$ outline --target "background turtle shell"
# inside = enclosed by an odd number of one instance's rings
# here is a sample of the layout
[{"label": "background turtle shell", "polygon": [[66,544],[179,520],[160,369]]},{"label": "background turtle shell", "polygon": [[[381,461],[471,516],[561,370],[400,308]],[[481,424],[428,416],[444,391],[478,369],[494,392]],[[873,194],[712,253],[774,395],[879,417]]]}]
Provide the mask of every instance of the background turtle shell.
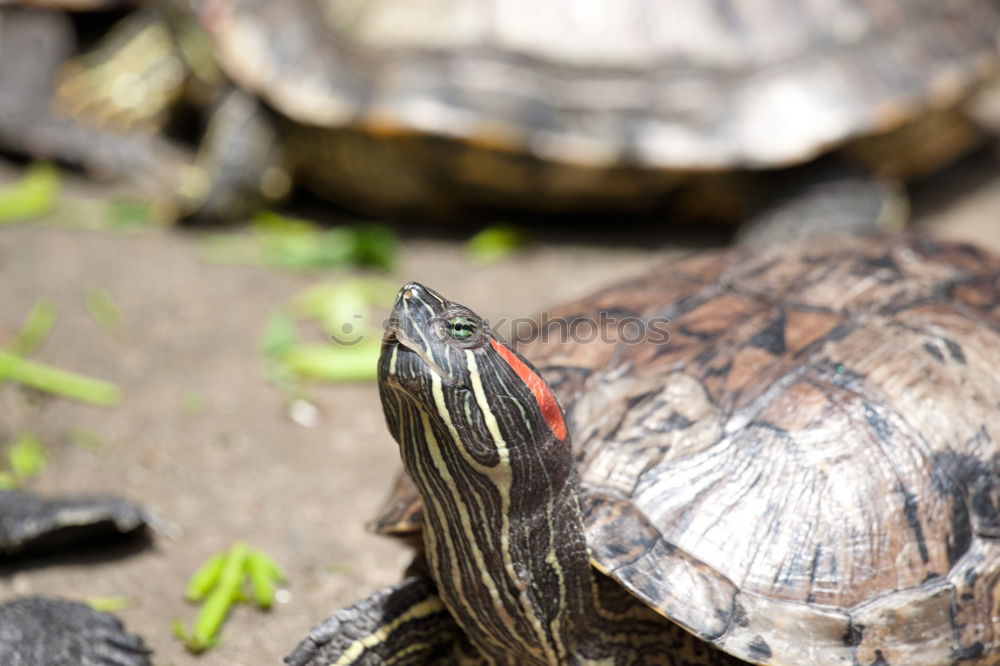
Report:
[{"label": "background turtle shell", "polygon": [[220,61],[234,80],[263,96],[276,109],[299,125],[288,130],[289,150],[299,164],[299,178],[318,190],[338,190],[344,198],[414,208],[432,206],[444,197],[510,204],[510,196],[541,195],[525,202],[538,207],[641,204],[677,185],[667,173],[774,167],[800,163],[851,137],[888,131],[921,114],[953,107],[994,69],[1000,13],[995,3],[970,0],[887,2],[731,2],[557,1],[540,4],[522,1],[192,0],[217,44]]},{"label": "background turtle shell", "polygon": [[1000,261],[972,247],[918,240],[902,242],[850,238],[822,240],[781,249],[708,253],[666,266],[662,271],[562,308],[549,317],[595,318],[601,310],[647,322],[656,317],[669,319],[669,342],[575,344],[551,339],[523,350],[551,380],[567,411],[588,496],[588,537],[595,564],[652,606],[739,657],[761,663],[945,664],[961,659],[995,664],[1000,657],[1000,512],[1000,377]]},{"label": "background turtle shell", "polygon": [[[669,340],[651,338],[632,344],[598,338],[581,345],[591,327],[578,326],[575,340],[551,333],[520,349],[551,382],[567,413],[585,491],[586,526],[594,564],[652,607],[730,653],[759,664],[903,664],[996,663],[1000,658],[1000,449],[1000,261],[971,246],[916,239],[831,238],[772,249],[744,249],[697,254],[648,275],[547,313],[548,321],[598,321],[602,311],[619,321],[668,321]],[[419,502],[405,478],[373,527],[386,533],[411,534],[420,526]]]}]

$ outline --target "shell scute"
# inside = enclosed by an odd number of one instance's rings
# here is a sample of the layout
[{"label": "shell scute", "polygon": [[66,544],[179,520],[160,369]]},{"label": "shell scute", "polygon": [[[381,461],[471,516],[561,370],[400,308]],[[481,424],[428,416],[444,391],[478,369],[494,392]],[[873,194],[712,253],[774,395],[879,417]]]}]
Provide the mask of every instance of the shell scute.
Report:
[{"label": "shell scute", "polygon": [[933,666],[953,662],[952,654],[961,649],[952,630],[955,589],[951,582],[943,578],[937,578],[923,585],[878,598],[854,608],[850,613],[852,625],[861,632],[862,637],[855,649],[855,660],[862,664],[872,663],[880,658],[888,664],[902,664],[918,666]]},{"label": "shell scute", "polygon": [[955,609],[953,615],[953,626],[957,636],[958,650],[971,655],[979,645],[983,653],[996,654],[990,663],[1000,663],[1000,655],[996,655],[997,647],[1000,643],[1000,542],[993,538],[975,540],[968,551],[952,570],[948,577],[955,587]]},{"label": "shell scute", "polygon": [[[737,587],[713,568],[678,550],[661,538],[657,530],[628,502],[589,493],[585,516],[589,538],[593,537],[592,558],[598,567],[659,612],[706,640],[714,641],[725,633],[734,619],[740,616],[734,604]],[[621,556],[614,556],[623,540],[629,545]]]},{"label": "shell scute", "polygon": [[[765,641],[772,653],[769,662],[779,664],[854,664],[851,644],[848,640],[850,625],[847,613],[817,606],[778,601],[750,593],[740,592],[736,598],[744,615],[743,623],[733,623],[725,634],[714,643],[726,651],[757,663],[768,663],[755,657],[754,645],[760,640]],[[799,640],[787,641],[789,635],[799,636]]]}]

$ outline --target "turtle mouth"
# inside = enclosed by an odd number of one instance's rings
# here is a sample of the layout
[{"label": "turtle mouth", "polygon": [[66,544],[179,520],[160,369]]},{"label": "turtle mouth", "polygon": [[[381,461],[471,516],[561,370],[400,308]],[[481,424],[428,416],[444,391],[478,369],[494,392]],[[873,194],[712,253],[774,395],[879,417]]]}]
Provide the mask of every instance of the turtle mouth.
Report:
[{"label": "turtle mouth", "polygon": [[442,368],[428,351],[420,344],[410,339],[401,331],[397,328],[388,328],[385,333],[382,340],[383,352],[395,348],[397,354],[415,355],[426,369],[438,376],[442,381],[451,386],[459,387],[449,373]]},{"label": "turtle mouth", "polygon": [[405,333],[397,328],[389,328],[382,337],[382,352],[391,351],[394,347],[400,359],[410,359],[405,362],[412,367],[419,363],[427,374],[433,373],[447,386],[457,389],[468,389],[469,387],[455,380],[454,376],[446,370],[435,360],[433,355],[423,345],[408,338]]}]

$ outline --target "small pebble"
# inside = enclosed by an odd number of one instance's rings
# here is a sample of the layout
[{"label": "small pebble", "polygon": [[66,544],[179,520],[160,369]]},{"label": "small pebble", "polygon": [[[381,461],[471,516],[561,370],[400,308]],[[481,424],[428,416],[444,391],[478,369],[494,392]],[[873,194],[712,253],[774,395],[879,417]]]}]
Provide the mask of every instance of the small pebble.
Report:
[{"label": "small pebble", "polygon": [[319,426],[320,422],[320,414],[318,408],[309,401],[300,398],[292,401],[288,408],[288,415],[291,420],[299,425],[309,428],[315,428]]}]

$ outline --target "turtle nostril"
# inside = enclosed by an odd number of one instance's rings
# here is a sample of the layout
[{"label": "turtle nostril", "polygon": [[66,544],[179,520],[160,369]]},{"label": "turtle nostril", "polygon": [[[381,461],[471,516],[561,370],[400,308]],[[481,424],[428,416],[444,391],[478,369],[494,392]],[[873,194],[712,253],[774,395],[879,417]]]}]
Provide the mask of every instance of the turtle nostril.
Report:
[{"label": "turtle nostril", "polygon": [[415,282],[408,282],[401,287],[399,295],[402,300],[409,301],[419,296],[422,289],[421,285]]}]

